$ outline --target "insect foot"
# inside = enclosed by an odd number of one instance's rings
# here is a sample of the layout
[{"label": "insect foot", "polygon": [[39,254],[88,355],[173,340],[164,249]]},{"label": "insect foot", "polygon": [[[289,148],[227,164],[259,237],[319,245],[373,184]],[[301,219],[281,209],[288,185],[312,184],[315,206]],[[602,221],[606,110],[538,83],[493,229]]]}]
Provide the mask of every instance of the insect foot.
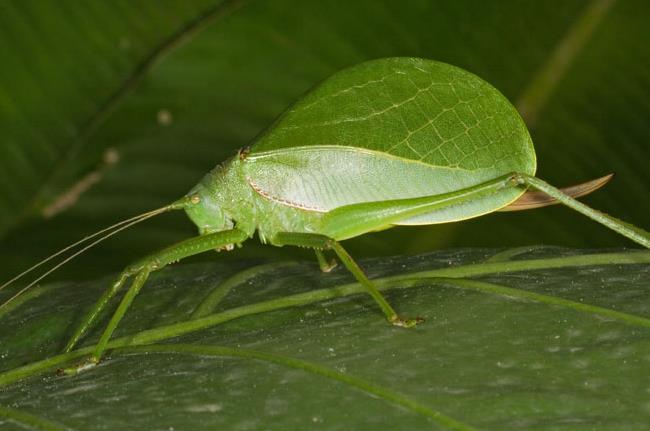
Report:
[{"label": "insect foot", "polygon": [[325,273],[329,273],[330,272],[335,268],[338,266],[337,262],[333,257],[330,261],[321,266],[321,271]]},{"label": "insect foot", "polygon": [[67,375],[75,375],[93,368],[100,362],[96,357],[91,357],[86,360],[74,366],[66,368],[62,368],[57,370],[57,374],[62,376]]},{"label": "insect foot", "polygon": [[397,315],[390,318],[390,323],[395,326],[407,328],[411,328],[425,321],[425,319],[421,317],[417,317],[414,319],[404,319]]},{"label": "insect foot", "polygon": [[337,267],[337,263],[336,259],[333,258],[328,261],[321,251],[319,250],[315,250],[320,269],[323,273],[328,273],[332,271],[333,269]]}]

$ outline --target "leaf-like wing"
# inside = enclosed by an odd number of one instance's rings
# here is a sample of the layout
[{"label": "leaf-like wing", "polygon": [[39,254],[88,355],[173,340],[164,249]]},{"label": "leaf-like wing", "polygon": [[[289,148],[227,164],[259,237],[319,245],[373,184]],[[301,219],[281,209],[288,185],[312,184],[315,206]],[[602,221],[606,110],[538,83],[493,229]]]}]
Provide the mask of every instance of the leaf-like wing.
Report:
[{"label": "leaf-like wing", "polygon": [[[417,58],[390,58],[366,62],[337,73],[310,92],[276,121],[269,131],[258,139],[249,155],[246,173],[252,187],[268,198],[303,209],[325,212],[341,206],[355,203],[435,195],[475,185],[513,171],[534,174],[536,166],[534,150],[527,129],[513,106],[494,88],[473,74],[447,64]],[[521,191],[505,191],[496,195],[408,220],[401,224],[430,224],[466,219],[499,209],[517,198]]]},{"label": "leaf-like wing", "polygon": [[363,63],[336,73],[314,89],[278,119],[268,131],[260,137],[253,147],[252,153],[303,146],[337,145],[369,149],[436,166],[472,170],[493,170],[495,176],[511,171],[519,171],[534,174],[536,166],[533,145],[525,125],[516,110],[504,96],[489,84],[471,73],[450,65],[434,61],[414,58],[387,58]]}]

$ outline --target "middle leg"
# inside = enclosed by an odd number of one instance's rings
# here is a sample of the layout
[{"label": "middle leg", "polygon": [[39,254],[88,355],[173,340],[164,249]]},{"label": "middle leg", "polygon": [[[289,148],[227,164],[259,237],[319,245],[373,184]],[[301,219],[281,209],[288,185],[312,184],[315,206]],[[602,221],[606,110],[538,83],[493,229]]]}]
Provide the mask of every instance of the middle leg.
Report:
[{"label": "middle leg", "polygon": [[315,254],[320,267],[321,271],[327,273],[332,271],[337,265],[336,260],[333,258],[328,262],[326,257],[322,250],[318,249],[314,249]]},{"label": "middle leg", "polygon": [[272,243],[279,246],[288,245],[311,248],[318,252],[324,250],[333,250],[344,265],[366,289],[377,303],[386,316],[387,320],[394,325],[404,327],[412,327],[423,321],[423,318],[405,319],[400,317],[377,288],[368,278],[361,268],[338,242],[324,235],[305,233],[280,232],[273,238]]}]

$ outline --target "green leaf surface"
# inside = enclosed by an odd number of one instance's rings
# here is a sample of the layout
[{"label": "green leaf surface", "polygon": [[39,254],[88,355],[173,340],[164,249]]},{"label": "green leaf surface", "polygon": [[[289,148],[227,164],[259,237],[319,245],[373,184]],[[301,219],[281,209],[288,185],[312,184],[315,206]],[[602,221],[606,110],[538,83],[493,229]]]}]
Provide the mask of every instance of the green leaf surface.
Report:
[{"label": "green leaf surface", "polygon": [[250,261],[175,266],[154,274],[121,325],[106,360],[98,367],[73,377],[57,377],[53,371],[81,359],[89,350],[84,348],[66,355],[58,354],[73,326],[111,280],[43,286],[1,316],[0,425],[5,429],[205,429],[354,429],[377,428],[410,429],[644,430],[650,418],[646,402],[648,358],[650,354],[650,296],[647,290],[650,273],[649,252],[603,252],[531,247],[511,250],[461,249],[407,258],[385,258],[361,262],[395,306],[405,314],[425,317],[427,322],[411,330],[388,326],[373,302],[341,267],[325,275],[312,263],[263,263]]},{"label": "green leaf surface", "polygon": [[[518,107],[529,127],[537,150],[540,177],[559,187],[616,171],[615,182],[586,201],[595,207],[643,227],[647,222],[649,174],[646,164],[650,108],[645,97],[650,79],[644,42],[650,38],[647,3],[642,0],[545,2],[404,1],[276,1],[225,2],[151,2],[50,6],[46,3],[2,5],[0,43],[5,46],[0,81],[1,130],[0,210],[5,228],[0,245],[2,279],[6,279],[39,258],[102,226],[171,201],[188,191],[209,169],[249,143],[305,92],[339,69],[370,59],[393,56],[423,57],[459,66],[489,82]],[[421,229],[406,228],[363,237],[349,246],[356,255],[410,253],[454,245],[519,245],[539,242],[585,246],[623,245],[626,241],[564,208],[550,208],[527,213],[491,215],[467,222]],[[93,278],[120,268],[144,254],[196,233],[189,223],[169,217],[154,221],[90,253],[84,261],[58,274],[62,277]],[[294,252],[249,245],[233,256],[278,256]],[[57,176],[48,175],[56,160],[61,161]],[[212,19],[201,21],[206,12]]]}]

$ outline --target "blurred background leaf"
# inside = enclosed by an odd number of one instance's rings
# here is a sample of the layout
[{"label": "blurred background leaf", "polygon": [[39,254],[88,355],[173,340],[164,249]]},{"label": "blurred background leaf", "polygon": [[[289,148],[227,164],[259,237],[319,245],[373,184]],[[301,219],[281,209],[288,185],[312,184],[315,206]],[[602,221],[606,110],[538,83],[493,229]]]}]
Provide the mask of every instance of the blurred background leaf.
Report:
[{"label": "blurred background leaf", "polygon": [[[650,59],[647,55],[650,9],[644,0],[604,0],[555,2],[423,0],[300,1],[296,0],[169,2],[5,2],[0,5],[0,131],[0,252],[4,260],[0,272],[3,278],[77,238],[107,224],[166,203],[182,195],[213,166],[246,145],[294,100],[316,83],[341,68],[368,59],[389,56],[419,56],[447,62],[474,72],[502,91],[525,114],[538,152],[540,176],[559,187],[614,171],[618,176],[611,185],[586,200],[592,206],[642,226],[647,223],[649,171],[647,166],[650,107],[647,96],[650,85]],[[351,252],[357,255],[412,253],[450,246],[498,246],[546,243],[579,246],[631,245],[623,239],[559,206],[527,213],[491,215],[463,223],[425,228],[401,228],[350,241]],[[150,222],[100,247],[58,277],[82,277],[107,273],[152,250],[194,234],[195,229],[178,214]],[[249,256],[279,256],[299,252],[252,245],[254,241],[226,258]]]}]

